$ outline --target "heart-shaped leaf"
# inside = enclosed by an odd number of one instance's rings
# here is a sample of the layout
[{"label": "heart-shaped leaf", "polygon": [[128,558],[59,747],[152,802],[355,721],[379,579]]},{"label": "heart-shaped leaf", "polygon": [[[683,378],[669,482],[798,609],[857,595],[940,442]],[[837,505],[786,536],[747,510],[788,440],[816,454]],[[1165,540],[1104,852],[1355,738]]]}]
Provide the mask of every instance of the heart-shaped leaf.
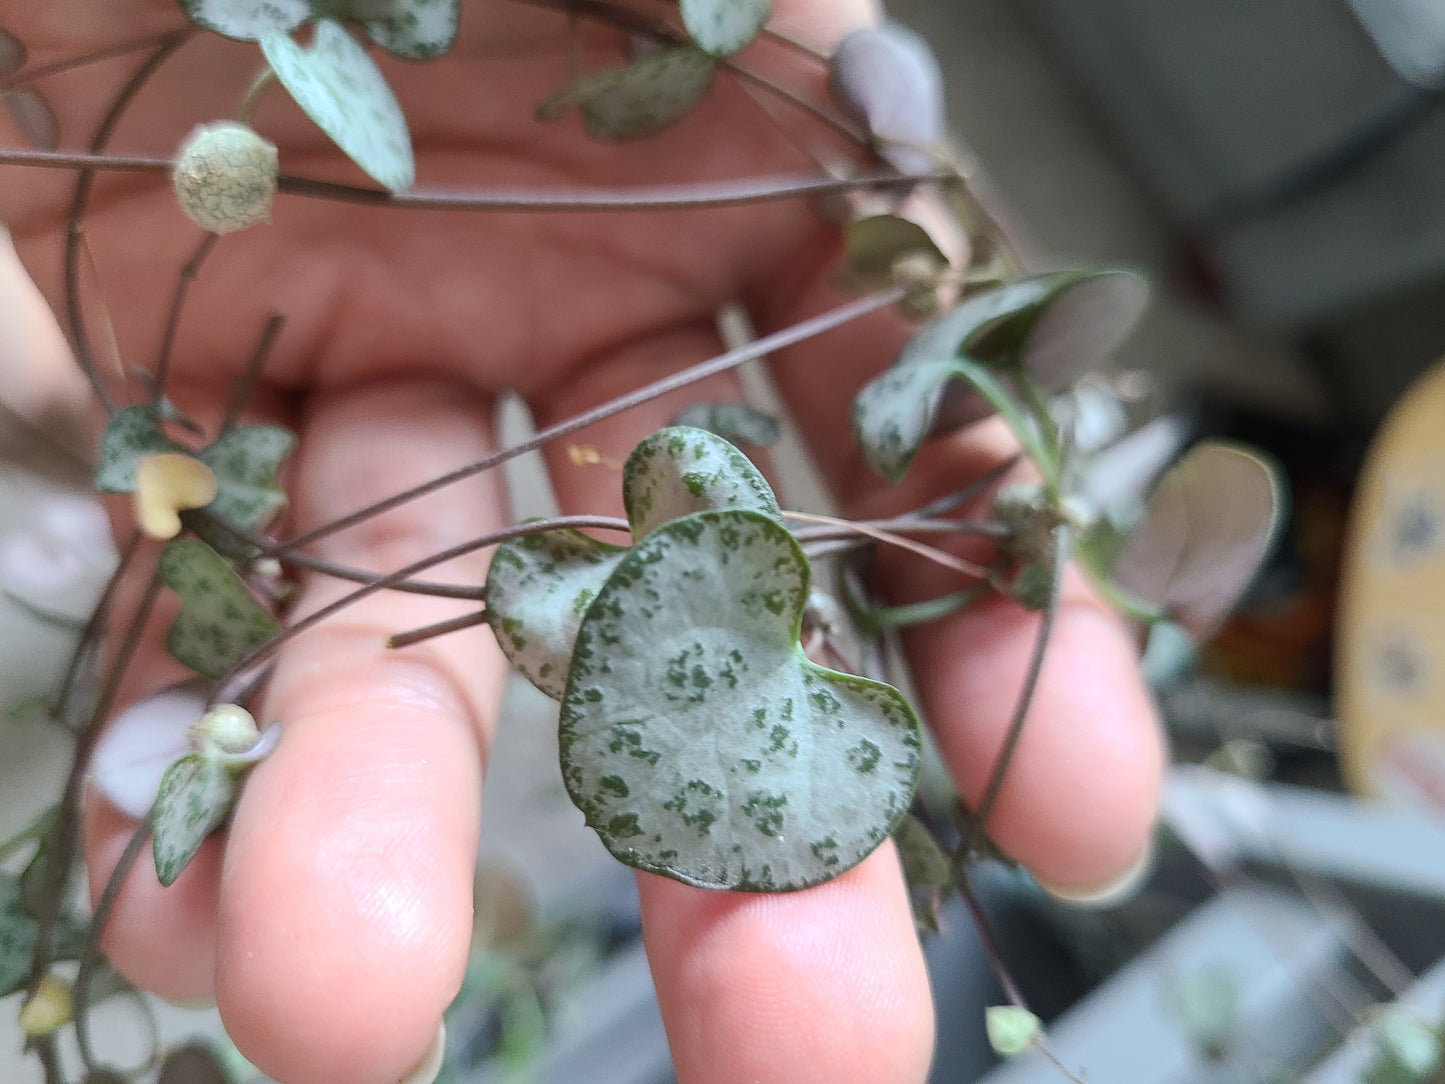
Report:
[{"label": "heart-shaped leaf", "polygon": [[286,505],[287,497],[277,480],[279,467],[296,445],[294,436],[285,429],[268,425],[255,425],[230,429],[196,456],[214,472],[217,484],[217,495],[208,510],[230,523],[251,530],[263,527]]},{"label": "heart-shaped leaf", "polygon": [[675,417],[672,424],[707,430],[734,444],[746,444],[758,447],[771,447],[781,436],[779,424],[773,416],[741,403],[731,402],[705,402],[691,405]]},{"label": "heart-shaped leaf", "polygon": [[168,768],[163,776],[153,811],[152,841],[156,874],[161,884],[168,887],[175,881],[194,856],[205,838],[229,817],[239,793],[239,784],[234,772],[215,759],[193,751],[181,757]]},{"label": "heart-shaped leaf", "polygon": [[145,458],[154,454],[185,451],[163,434],[159,412],[150,405],[135,405],[117,411],[111,418],[101,439],[98,464],[94,479],[95,486],[104,492],[127,493],[135,489],[139,464]]},{"label": "heart-shaped leaf", "polygon": [[310,48],[305,50],[279,29],[260,35],[261,49],[279,80],[301,108],[363,171],[393,192],[408,188],[414,181],[414,160],[405,118],[382,74],[365,52],[340,25],[328,19],[318,21]]},{"label": "heart-shaped leaf", "polygon": [[306,22],[326,17],[356,21],[379,46],[400,57],[416,60],[430,59],[445,53],[454,41],[457,28],[459,0],[179,0],[182,9],[195,24],[237,40],[258,41],[269,33],[288,34]]},{"label": "heart-shaped leaf", "polygon": [[583,614],[627,549],[603,543],[573,530],[554,530],[527,536],[500,546],[491,560],[484,592],[487,619],[509,662],[541,691],[557,700],[563,695],[575,635]]},{"label": "heart-shaped leaf", "polygon": [[753,40],[766,22],[771,12],[772,0],[680,0],[680,9],[684,24],[692,40],[701,48],[714,56],[723,57],[739,51]]},{"label": "heart-shaped leaf", "polygon": [[910,889],[922,886],[948,886],[953,880],[950,861],[926,826],[911,814],[905,814],[892,833],[899,855],[906,883]]},{"label": "heart-shaped leaf", "polygon": [[0,92],[0,96],[15,123],[31,146],[41,150],[56,150],[60,143],[60,130],[58,118],[44,95],[32,86],[16,90]]},{"label": "heart-shaped leaf", "polygon": [[181,529],[180,511],[205,507],[215,499],[217,491],[216,478],[208,466],[188,453],[162,452],[141,458],[136,471],[136,485],[133,495],[138,524],[148,536],[159,539],[173,539]]},{"label": "heart-shaped leaf", "polygon": [[204,28],[237,40],[255,41],[269,33],[289,33],[313,16],[313,4],[308,0],[179,0],[181,9],[191,21]]},{"label": "heart-shaped leaf", "polygon": [[829,87],[837,105],[865,126],[879,155],[903,173],[920,173],[933,167],[936,149],[943,139],[945,113],[942,77],[934,54],[925,39],[898,24],[890,23],[858,30],[844,38],[829,61]]},{"label": "heart-shaped leaf", "polygon": [[895,266],[900,259],[916,256],[925,265],[936,271],[948,267],[948,260],[923,225],[896,214],[877,214],[858,219],[848,224],[845,233],[848,272],[860,283],[868,286],[885,284],[892,281]]},{"label": "heart-shaped leaf", "polygon": [[158,568],[160,579],[180,597],[181,609],[167,636],[166,649],[178,662],[207,677],[220,678],[239,660],[279,631],[279,623],[258,603],[239,576],[220,555],[198,539],[184,538],[170,542],[161,555]]},{"label": "heart-shaped leaf", "polygon": [[676,426],[658,431],[637,444],[623,468],[623,500],[634,539],[640,539],[665,522],[699,511],[730,508],[746,508],[780,519],[781,513],[770,486],[750,460],[733,445],[703,430]]},{"label": "heart-shaped leaf", "polygon": [[581,107],[584,127],[588,134],[601,142],[617,142],[640,138],[657,132],[686,115],[710,90],[716,65],[713,58],[693,46],[681,46],[646,56],[623,68],[586,77],[567,90],[543,103],[537,110],[538,119],[550,120],[562,117],[573,104]]},{"label": "heart-shaped leaf", "polygon": [[1013,400],[988,369],[1025,374],[1045,391],[1060,391],[1097,364],[1122,339],[1137,318],[1144,297],[1142,282],[1128,272],[1066,272],[1046,273],[973,295],[950,311],[924,325],[905,346],[892,366],[861,391],[854,404],[854,426],[865,458],[877,471],[896,481],[925,439],[1000,411],[1025,441],[1027,430],[1005,405]]},{"label": "heart-shaped leaf", "polygon": [[1212,633],[1251,582],[1270,549],[1282,518],[1283,486],[1278,469],[1257,455],[1229,443],[1214,441],[1198,444],[1161,478],[1149,500],[1143,524],[1125,544],[1112,572],[1117,585],[1133,596],[1160,609],[1199,642]]},{"label": "heart-shaped leaf", "polygon": [[917,721],[905,698],[888,686],[830,671],[808,661],[797,639],[808,590],[808,562],[797,543],[776,518],[752,509],[703,511],[658,526],[627,553],[588,610],[578,631],[562,709],[560,737],[563,777],[571,796],[612,853],[629,865],[701,887],[762,891],[795,890],[830,879],[861,861],[888,835],[908,808],[917,780],[920,741]]},{"label": "heart-shaped leaf", "polygon": [[360,20],[367,34],[384,49],[400,57],[415,60],[431,59],[446,53],[454,42],[458,28],[459,0],[350,0],[346,10],[351,17]]},{"label": "heart-shaped leaf", "polygon": [[[544,531],[500,546],[493,557],[484,591],[487,618],[504,653],[515,667],[545,694],[560,699],[564,691],[576,633],[585,611],[627,551],[571,530]],[[755,466],[730,443],[704,430],[674,426],[649,436],[634,449],[623,469],[623,497],[634,539],[642,537],[662,522],[705,509],[747,507],[775,517],[780,515],[773,493]]]},{"label": "heart-shaped leaf", "polygon": [[0,26],[0,79],[7,78],[22,69],[28,56],[28,52],[23,42],[13,34]]}]

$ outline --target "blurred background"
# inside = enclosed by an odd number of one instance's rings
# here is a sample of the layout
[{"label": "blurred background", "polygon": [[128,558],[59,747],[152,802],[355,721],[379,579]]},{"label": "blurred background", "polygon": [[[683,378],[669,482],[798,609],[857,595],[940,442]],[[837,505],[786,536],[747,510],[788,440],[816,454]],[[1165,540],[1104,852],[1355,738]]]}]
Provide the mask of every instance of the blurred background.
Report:
[{"label": "blurred background", "polygon": [[[1428,378],[1445,342],[1445,3],[1422,0],[893,0],[889,14],[928,37],[946,73],[951,123],[985,193],[1035,268],[1108,263],[1143,269],[1154,285],[1154,305],[1099,387],[1127,424],[1167,414],[1169,452],[1206,435],[1246,440],[1274,456],[1289,480],[1290,516],[1277,551],[1238,613],[1205,652],[1152,661],[1175,755],[1152,873],[1132,899],[1107,907],[1066,906],[1002,867],[980,871],[978,890],[1023,995],[1047,1023],[1052,1055],[1093,1082],[1439,1081],[1438,1025],[1445,1010],[1445,563],[1445,386]],[[630,876],[610,861],[564,798],[546,701],[519,682],[491,768],[479,906],[479,953],[450,1025],[459,1080],[659,1084],[673,1079],[639,944]],[[9,836],[49,799],[66,743],[25,709],[52,682],[77,618],[109,567],[102,524],[76,491],[85,471],[6,416],[0,482],[0,705],[16,713],[0,730],[0,835]],[[1000,1066],[985,1037],[982,1007],[1002,1001],[966,912],[951,905],[927,948],[939,1002],[937,1084],[1067,1080],[1037,1051]],[[40,1080],[1,1012],[0,1081]],[[166,1034],[217,1034],[208,1013],[163,1009]],[[121,1008],[112,1024],[122,1039],[136,1028]]]}]

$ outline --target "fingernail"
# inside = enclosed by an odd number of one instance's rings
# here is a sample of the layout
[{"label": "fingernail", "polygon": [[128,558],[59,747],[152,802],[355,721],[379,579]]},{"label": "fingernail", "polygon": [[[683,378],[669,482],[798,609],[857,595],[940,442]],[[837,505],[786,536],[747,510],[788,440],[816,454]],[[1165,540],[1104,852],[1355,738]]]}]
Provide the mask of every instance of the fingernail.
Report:
[{"label": "fingernail", "polygon": [[399,1080],[398,1084],[433,1084],[440,1073],[444,1060],[446,1035],[445,1022],[439,1024],[436,1037],[429,1051],[416,1068]]},{"label": "fingernail", "polygon": [[1147,881],[1152,872],[1154,861],[1154,848],[1152,840],[1138,858],[1120,875],[1101,886],[1093,888],[1078,888],[1053,885],[1035,876],[1034,880],[1043,891],[1062,902],[1077,905],[1097,907],[1108,907],[1122,902],[1134,895]]}]

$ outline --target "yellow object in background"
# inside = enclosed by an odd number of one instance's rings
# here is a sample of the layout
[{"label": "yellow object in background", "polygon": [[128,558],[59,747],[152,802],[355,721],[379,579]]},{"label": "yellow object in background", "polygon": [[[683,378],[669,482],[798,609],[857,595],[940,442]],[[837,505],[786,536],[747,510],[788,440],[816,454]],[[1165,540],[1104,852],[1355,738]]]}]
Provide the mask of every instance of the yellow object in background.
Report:
[{"label": "yellow object in background", "polygon": [[1417,381],[1389,414],[1370,448],[1357,486],[1342,571],[1335,667],[1335,693],[1342,767],[1349,787],[1356,793],[1445,812],[1445,365],[1442,361]]}]

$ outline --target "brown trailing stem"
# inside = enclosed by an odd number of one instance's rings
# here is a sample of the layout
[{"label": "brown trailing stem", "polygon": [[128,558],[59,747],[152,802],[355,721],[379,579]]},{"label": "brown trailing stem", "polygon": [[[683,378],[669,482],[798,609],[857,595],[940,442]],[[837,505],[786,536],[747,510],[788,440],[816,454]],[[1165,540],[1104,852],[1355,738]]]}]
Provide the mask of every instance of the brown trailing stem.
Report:
[{"label": "brown trailing stem", "polygon": [[[86,328],[81,304],[79,279],[84,215],[88,206],[96,174],[93,169],[85,168],[78,175],[68,212],[63,258],[66,319],[72,348],[78,363],[91,385],[96,398],[108,413],[114,413],[116,404],[101,378]],[[102,119],[88,147],[92,154],[99,155],[103,152],[127,108],[154,73],[192,35],[189,29],[165,35],[158,46],[123,86]]]},{"label": "brown trailing stem", "polygon": [[229,692],[246,674],[271,657],[286,643],[303,632],[379,591],[390,589],[424,571],[484,548],[544,531],[562,528],[615,530],[624,531],[628,529],[626,522],[613,517],[589,516],[562,516],[546,520],[531,521],[496,530],[422,559],[392,573],[377,577],[357,590],[311,613],[285,628],[235,663],[218,682],[214,702],[227,702],[233,699]]},{"label": "brown trailing stem", "polygon": [[162,342],[153,376],[152,400],[157,406],[164,400],[175,338],[178,331],[181,316],[189,290],[219,236],[215,233],[207,232],[191,256],[180,270],[162,338]]},{"label": "brown trailing stem", "polygon": [[[1008,969],[991,924],[973,892],[963,862],[956,862],[955,884],[976,929],[983,948],[1007,1001],[1014,1006],[1028,1010],[1027,1005]],[[968,848],[961,848],[962,855],[966,858]]]},{"label": "brown trailing stem", "polygon": [[387,648],[399,649],[440,636],[474,627],[486,622],[486,611],[484,610],[390,636],[387,641]]},{"label": "brown trailing stem", "polygon": [[100,944],[116,901],[127,877],[135,865],[151,833],[153,814],[149,810],[136,827],[107,881],[93,913],[72,991],[74,1026],[77,1044],[83,1064],[88,1072],[94,1074],[100,1071],[91,1046],[88,1015],[90,990],[97,965],[103,961]]},{"label": "brown trailing stem", "polygon": [[7,90],[21,89],[40,79],[91,64],[159,45],[173,32],[161,35],[155,35],[110,46],[81,55],[34,68],[22,70],[6,80],[0,80],[0,86]]},{"label": "brown trailing stem", "polygon": [[1007,770],[1020,737],[1037,688],[1059,607],[1062,580],[1072,536],[1066,526],[1054,528],[1053,572],[1048,599],[1043,609],[1028,669],[1007,730],[986,785],[973,816],[968,848],[972,849],[986,838],[988,821],[1003,785]]},{"label": "brown trailing stem", "polygon": [[269,318],[255,347],[245,366],[233,386],[220,424],[218,435],[223,435],[233,428],[249,399],[285,323],[285,316],[276,312]]},{"label": "brown trailing stem", "polygon": [[142,537],[140,531],[134,531],[120,550],[117,563],[78,638],[69,660],[55,705],[54,712],[62,721],[66,720],[71,699],[85,661],[93,652],[104,632],[115,594],[127,570],[138,552]]},{"label": "brown trailing stem", "polygon": [[[957,174],[950,170],[942,169],[913,174],[878,172],[842,177],[812,173],[784,174],[736,180],[642,186],[539,189],[502,188],[441,190],[420,188],[394,193],[381,189],[337,183],[284,173],[278,176],[277,189],[280,193],[367,205],[422,210],[518,213],[643,212],[739,206],[782,199],[813,197],[864,189],[883,190],[956,180]],[[0,148],[0,165],[105,172],[170,172],[174,163],[168,158]]]},{"label": "brown trailing stem", "polygon": [[49,966],[53,928],[59,914],[69,877],[77,855],[79,842],[81,794],[91,754],[118,694],[121,683],[140,643],[161,585],[159,577],[153,569],[144,593],[126,627],[97,704],[86,725],[77,736],[72,763],[53,827],[46,840],[45,878],[34,911],[37,924],[37,933],[32,960],[29,994],[33,994]]},{"label": "brown trailing stem", "polygon": [[274,555],[280,556],[457,482],[483,472],[562,437],[624,411],[739,366],[752,359],[765,356],[892,305],[901,300],[907,291],[900,287],[891,287],[845,304],[621,396],[598,407],[536,433],[528,439],[423,484],[397,494],[281,544]]}]

